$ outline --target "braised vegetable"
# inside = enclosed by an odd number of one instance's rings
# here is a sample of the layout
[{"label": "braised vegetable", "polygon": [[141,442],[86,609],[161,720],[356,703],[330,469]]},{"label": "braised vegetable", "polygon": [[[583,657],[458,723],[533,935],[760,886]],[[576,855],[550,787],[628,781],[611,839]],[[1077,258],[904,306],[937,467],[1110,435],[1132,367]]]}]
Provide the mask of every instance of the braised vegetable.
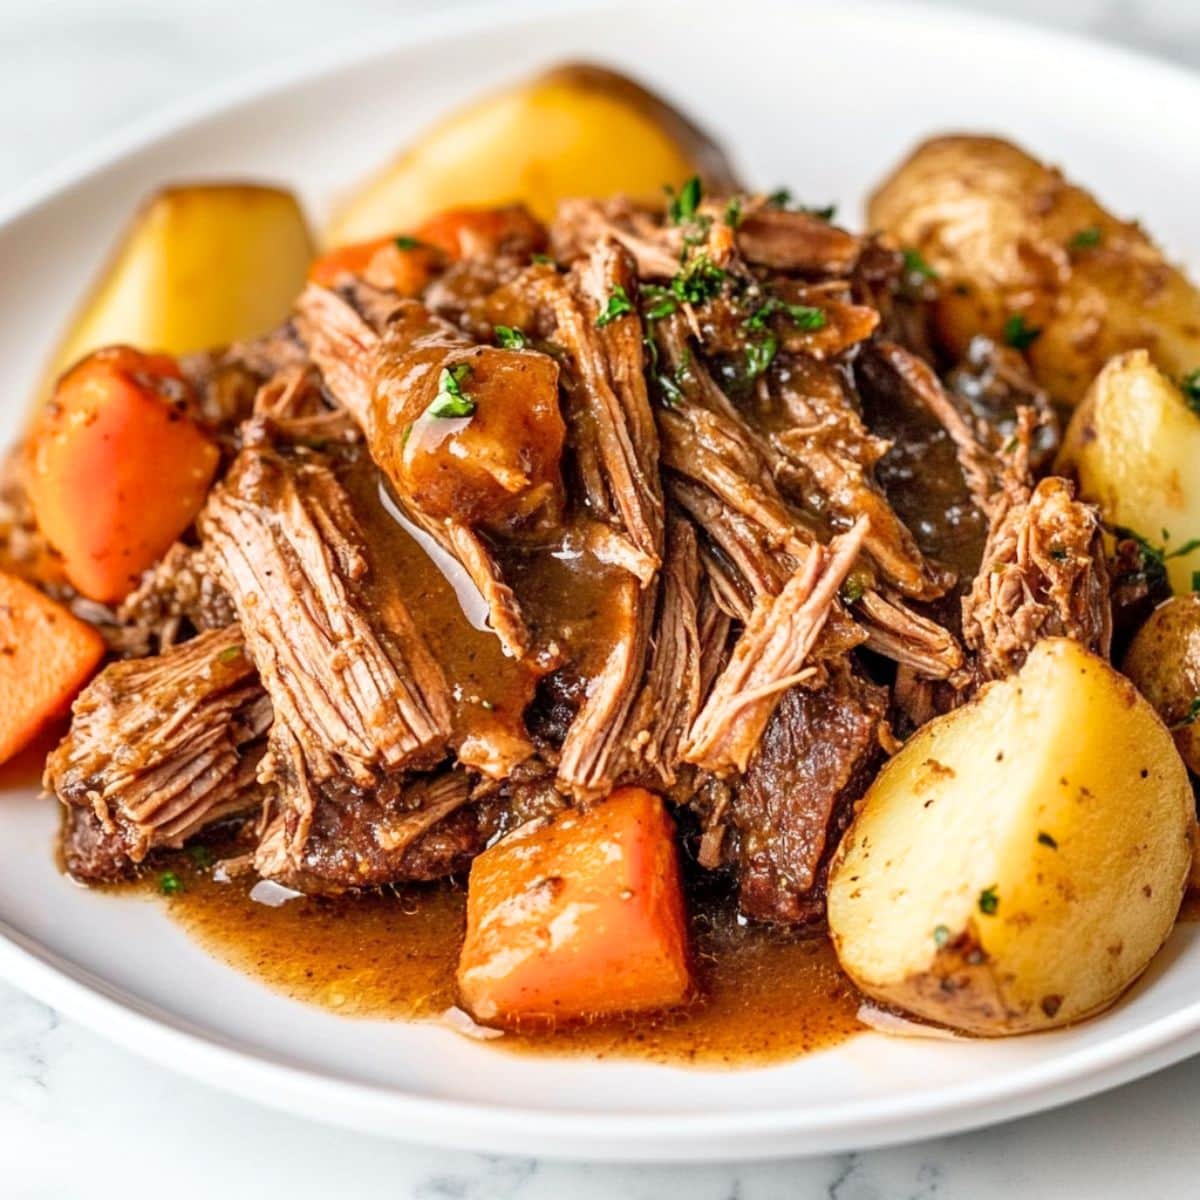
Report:
[{"label": "braised vegetable", "polygon": [[1194,574],[1200,567],[1200,414],[1190,407],[1182,391],[1154,365],[1147,351],[1135,351],[1116,358],[1102,370],[1070,422],[1056,470],[1077,475],[1082,497],[1097,504],[1106,523],[1115,530],[1125,530],[1139,539],[1150,566],[1164,570],[1172,588],[1179,593],[1192,590]]},{"label": "braised vegetable", "polygon": [[1133,639],[1121,667],[1157,711],[1173,734],[1177,748],[1190,770],[1200,776],[1200,590],[1169,599],[1155,610]]},{"label": "braised vegetable", "polygon": [[174,359],[163,355],[147,355],[124,346],[95,352],[62,378],[51,401],[38,416],[27,443],[28,489],[39,528],[62,557],[67,579],[88,598],[106,602],[121,600],[142,572],[155,562],[194,519],[219,463],[219,449],[187,414],[189,390]]},{"label": "braised vegetable", "polygon": [[627,786],[587,811],[570,810],[541,825],[523,827],[475,859],[469,879],[467,932],[457,975],[464,1004],[479,1020],[493,1023],[554,1022],[618,1012],[671,1007],[686,999],[690,985],[683,900],[671,821],[660,798],[642,789]]},{"label": "braised vegetable", "polygon": [[332,286],[345,275],[357,275],[376,286],[392,290],[402,297],[416,297],[430,281],[442,256],[442,252],[412,237],[387,236],[343,246],[326,252],[313,261],[308,272],[309,281],[327,287]]},{"label": "braised vegetable", "polygon": [[952,136],[925,141],[876,189],[868,208],[870,224],[889,233],[900,246],[918,254],[940,284],[935,316],[937,336],[952,356],[962,358],[973,335],[981,332],[1024,351],[1039,383],[1060,403],[1077,404],[1100,368],[1115,354],[1142,347],[1166,373],[1181,375],[1200,365],[1200,291],[1172,265],[1137,223],[1117,220],[1091,195],[1011,143],[988,137]]},{"label": "braised vegetable", "polygon": [[139,211],[52,357],[42,395],[48,394],[56,376],[86,354],[102,346],[120,343],[176,354],[198,351],[266,333],[282,319],[303,282],[313,250],[304,217],[291,192],[251,185],[214,184],[170,187],[151,197]]},{"label": "braised vegetable", "polygon": [[1075,642],[1052,638],[1037,645],[1020,673],[983,691],[977,700],[923,726],[881,772],[868,791],[834,861],[829,888],[829,928],[843,968],[866,994],[919,1016],[980,1035],[1004,1035],[1071,1023],[1109,1006],[1144,969],[1172,929],[1188,878],[1195,832],[1194,800],[1185,769],[1162,721],[1126,679]]},{"label": "braised vegetable", "polygon": [[65,714],[72,700],[98,666],[105,650],[100,634],[29,584],[11,575],[0,573],[0,763],[8,760],[37,736],[48,724]]},{"label": "braised vegetable", "polygon": [[338,245],[416,227],[430,215],[453,206],[492,206],[522,202],[544,221],[552,217],[559,200],[576,195],[610,196],[619,193],[646,200],[661,201],[663,184],[678,185],[698,174],[718,190],[729,190],[734,174],[723,154],[707,136],[664,101],[622,75],[594,66],[574,65],[556,69],[453,114],[428,131],[394,163],[350,199],[325,234],[327,244]]}]

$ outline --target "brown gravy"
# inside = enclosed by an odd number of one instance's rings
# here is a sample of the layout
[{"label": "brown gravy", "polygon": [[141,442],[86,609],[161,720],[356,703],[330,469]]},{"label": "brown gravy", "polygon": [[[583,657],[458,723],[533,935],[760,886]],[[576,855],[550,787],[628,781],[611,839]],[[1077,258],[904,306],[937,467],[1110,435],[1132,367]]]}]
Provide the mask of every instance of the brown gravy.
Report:
[{"label": "brown gravy", "polygon": [[[327,1007],[347,1017],[433,1019],[456,1003],[454,974],[464,921],[465,894],[460,885],[431,885],[334,900],[300,898],[274,909],[248,898],[253,881],[218,882],[183,852],[166,864],[182,887],[172,895],[161,895],[162,870],[148,874],[134,886],[157,896],[180,924],[216,957],[294,999]],[[803,938],[767,928],[738,926],[732,905],[725,898],[702,902],[691,919],[700,997],[688,1007],[670,1012],[610,1019],[553,1032],[510,1033],[487,1044],[499,1049],[524,1053],[638,1058],[663,1063],[712,1067],[758,1065],[779,1061],[840,1042],[861,1028],[856,1019],[859,998],[838,968],[826,938]]]}]

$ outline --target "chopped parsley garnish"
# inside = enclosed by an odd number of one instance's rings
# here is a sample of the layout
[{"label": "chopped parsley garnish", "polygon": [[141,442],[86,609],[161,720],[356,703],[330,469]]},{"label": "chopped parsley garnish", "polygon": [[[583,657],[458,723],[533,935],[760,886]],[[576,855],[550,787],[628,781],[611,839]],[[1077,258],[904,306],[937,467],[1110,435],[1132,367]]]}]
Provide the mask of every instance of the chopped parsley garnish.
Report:
[{"label": "chopped parsley garnish", "polygon": [[162,894],[167,895],[177,894],[183,890],[183,885],[177,874],[172,871],[166,871],[161,874],[159,878],[159,889]]},{"label": "chopped parsley garnish", "polygon": [[906,248],[902,251],[904,271],[907,275],[919,277],[930,280],[935,280],[939,278],[938,272],[926,261],[920,251],[914,248]]},{"label": "chopped parsley garnish", "polygon": [[801,206],[799,210],[815,217],[821,220],[828,222],[832,221],[837,211],[836,203],[824,206],[817,207]]},{"label": "chopped parsley garnish", "polygon": [[670,290],[679,301],[695,305],[701,304],[715,297],[720,292],[728,273],[715,265],[706,253],[701,253],[691,260],[671,281]]},{"label": "chopped parsley garnish", "polygon": [[646,284],[641,289],[641,297],[644,303],[643,315],[647,320],[654,321],[662,319],[678,311],[678,301],[667,288],[658,285]]},{"label": "chopped parsley garnish", "polygon": [[222,664],[228,664],[238,660],[243,656],[243,646],[239,644],[240,645],[230,646],[221,651],[217,657],[217,661]]},{"label": "chopped parsley garnish", "polygon": [[768,206],[780,209],[784,209],[788,208],[792,201],[792,194],[789,188],[784,187],[775,190],[767,196],[766,201]]},{"label": "chopped parsley garnish", "polygon": [[1200,592],[1200,570],[1193,570],[1191,578],[1191,591]]},{"label": "chopped parsley garnish", "polygon": [[1040,337],[1042,332],[1041,328],[1027,325],[1025,315],[1018,313],[1010,316],[1004,324],[1003,337],[1006,344],[1018,350],[1026,350]]},{"label": "chopped parsley garnish", "polygon": [[1051,835],[1043,831],[1039,831],[1037,838],[1038,843],[1054,850],[1058,850],[1058,844],[1055,838]]},{"label": "chopped parsley garnish", "polygon": [[724,211],[723,220],[725,225],[733,229],[737,228],[741,220],[742,206],[741,199],[735,196],[729,200]]},{"label": "chopped parsley garnish", "polygon": [[747,342],[745,349],[748,377],[753,380],[766,372],[775,358],[778,348],[778,341],[774,334],[768,333],[758,341]]},{"label": "chopped parsley garnish", "polygon": [[395,237],[394,242],[395,246],[399,249],[405,251],[413,250],[421,247],[426,244],[416,238],[405,235]]},{"label": "chopped parsley garnish", "polygon": [[866,590],[864,582],[858,576],[851,576],[845,580],[841,589],[841,598],[846,605],[852,605],[862,598]]},{"label": "chopped parsley garnish", "polygon": [[1083,249],[1092,248],[1098,245],[1102,238],[1102,233],[1099,227],[1091,226],[1080,230],[1073,235],[1069,243],[1070,249]]},{"label": "chopped parsley garnish", "polygon": [[781,188],[767,195],[766,204],[771,207],[779,209],[801,212],[827,222],[832,221],[837,211],[837,204],[831,204],[824,206],[811,206],[795,203],[792,192],[787,188]]},{"label": "chopped parsley garnish", "polygon": [[1183,729],[1195,723],[1200,717],[1200,694],[1193,697],[1185,714],[1181,720],[1169,727],[1173,731]]},{"label": "chopped parsley garnish", "polygon": [[465,391],[464,382],[471,373],[471,364],[463,362],[443,369],[439,376],[437,395],[427,410],[428,415],[438,418],[459,418],[473,416],[476,407],[475,400]]},{"label": "chopped parsley garnish", "polygon": [[595,321],[596,327],[603,327],[619,317],[634,312],[634,306],[624,287],[619,284],[614,287],[607,301],[605,308]]},{"label": "chopped parsley garnish", "polygon": [[550,255],[543,253],[533,253],[530,257],[531,262],[541,264],[557,265],[556,260]]},{"label": "chopped parsley garnish", "polygon": [[938,924],[933,931],[933,939],[937,947],[941,948],[947,943],[950,937],[950,930],[945,924]]},{"label": "chopped parsley garnish", "polygon": [[999,901],[996,884],[980,892],[978,903],[979,911],[986,915],[994,915],[998,909]]},{"label": "chopped parsley garnish", "polygon": [[1183,376],[1180,382],[1180,386],[1185,402],[1190,410],[1200,415],[1200,366]]},{"label": "chopped parsley garnish", "polygon": [[670,199],[668,211],[671,223],[677,226],[690,222],[695,218],[702,196],[702,189],[699,177],[693,176],[685,183],[677,194],[668,186],[666,190]]},{"label": "chopped parsley garnish", "polygon": [[198,844],[188,848],[187,853],[189,858],[198,869],[207,869],[214,861],[212,852],[206,845]]},{"label": "chopped parsley garnish", "polygon": [[520,329],[504,325],[495,325],[493,331],[495,341],[501,348],[517,350],[523,349],[529,344],[526,336]]},{"label": "chopped parsley garnish", "polygon": [[749,331],[757,332],[766,328],[769,317],[778,312],[785,312],[802,331],[814,331],[824,328],[827,323],[826,313],[819,308],[806,305],[781,302],[777,298],[771,297],[758,307],[744,323],[744,327]]}]

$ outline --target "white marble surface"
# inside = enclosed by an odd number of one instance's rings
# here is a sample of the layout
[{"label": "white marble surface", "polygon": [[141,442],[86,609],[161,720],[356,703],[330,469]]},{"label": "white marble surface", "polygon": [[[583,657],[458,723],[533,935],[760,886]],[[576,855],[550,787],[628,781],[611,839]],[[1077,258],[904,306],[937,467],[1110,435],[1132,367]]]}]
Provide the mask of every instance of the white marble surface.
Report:
[{"label": "white marble surface", "polygon": [[[179,1200],[211,1196],[254,1197],[282,1191],[290,1200],[351,1195],[439,1200],[779,1200],[823,1195],[838,1200],[1034,1197],[1178,1197],[1196,1194],[1200,1058],[1090,1102],[995,1129],[909,1147],[754,1167],[621,1168],[488,1158],[412,1148],[303,1123],[220,1094],[130,1056],[6,985],[0,984],[0,1196],[8,1200],[96,1200],[155,1192]],[[384,28],[425,7],[412,0],[0,0],[0,195],[149,108],[349,35]],[[1010,15],[1092,33],[1200,67],[1200,2],[1186,0],[942,0],[946,5],[1001,10]]]}]

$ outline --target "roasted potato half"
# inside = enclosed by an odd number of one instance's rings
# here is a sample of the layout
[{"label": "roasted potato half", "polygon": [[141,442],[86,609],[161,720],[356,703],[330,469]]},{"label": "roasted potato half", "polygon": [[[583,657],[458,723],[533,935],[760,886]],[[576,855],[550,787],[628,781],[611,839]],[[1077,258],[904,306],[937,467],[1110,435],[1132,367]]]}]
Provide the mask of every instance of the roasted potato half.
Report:
[{"label": "roasted potato half", "polygon": [[1200,365],[1200,293],[1181,271],[1171,265],[1138,224],[1117,220],[1087,192],[1009,142],[989,137],[949,136],[924,142],[878,189],[869,202],[870,223],[921,254],[942,283],[935,313],[937,335],[951,355],[961,356],[975,333],[1024,344],[1036,379],[1059,404],[1075,405],[1105,361],[1122,351],[1144,347],[1161,369],[1178,376]]},{"label": "roasted potato half", "polygon": [[154,195],[141,208],[55,351],[42,392],[46,395],[58,375],[86,354],[105,345],[121,343],[149,351],[188,353],[265,333],[285,317],[302,285],[314,251],[306,221],[293,194],[279,189],[243,184],[170,186]]},{"label": "roasted potato half", "polygon": [[495,206],[521,202],[543,220],[551,219],[560,200],[574,196],[609,196],[622,193],[638,199],[661,200],[665,183],[677,186],[695,174],[716,191],[733,190],[735,174],[718,145],[664,100],[622,75],[594,65],[564,65],[456,112],[430,129],[377,177],[351,196],[325,233],[327,246],[358,242],[390,233],[411,232],[431,214],[452,206]]},{"label": "roasted potato half", "polygon": [[985,688],[977,700],[922,727],[882,771],[868,791],[832,865],[828,897],[829,929],[842,966],[864,993],[921,1017],[978,1035],[1005,1035],[1063,1025],[1109,1006],[1145,968],[1171,931],[1185,889],[1195,833],[1194,802],[1187,773],[1163,722],[1128,680],[1072,640],[1050,639],[1035,646],[1020,674]]},{"label": "roasted potato half", "polygon": [[1138,632],[1127,652],[1121,667],[1172,730],[1177,748],[1190,770],[1200,776],[1200,591],[1174,597],[1158,607]]},{"label": "roasted potato half", "polygon": [[1069,423],[1056,470],[1077,476],[1082,497],[1097,504],[1106,523],[1127,528],[1164,550],[1164,566],[1174,592],[1192,591],[1194,573],[1200,569],[1200,544],[1190,551],[1187,546],[1200,537],[1200,415],[1190,409],[1180,389],[1153,364],[1146,351],[1135,351],[1117,357],[1103,368]]}]

